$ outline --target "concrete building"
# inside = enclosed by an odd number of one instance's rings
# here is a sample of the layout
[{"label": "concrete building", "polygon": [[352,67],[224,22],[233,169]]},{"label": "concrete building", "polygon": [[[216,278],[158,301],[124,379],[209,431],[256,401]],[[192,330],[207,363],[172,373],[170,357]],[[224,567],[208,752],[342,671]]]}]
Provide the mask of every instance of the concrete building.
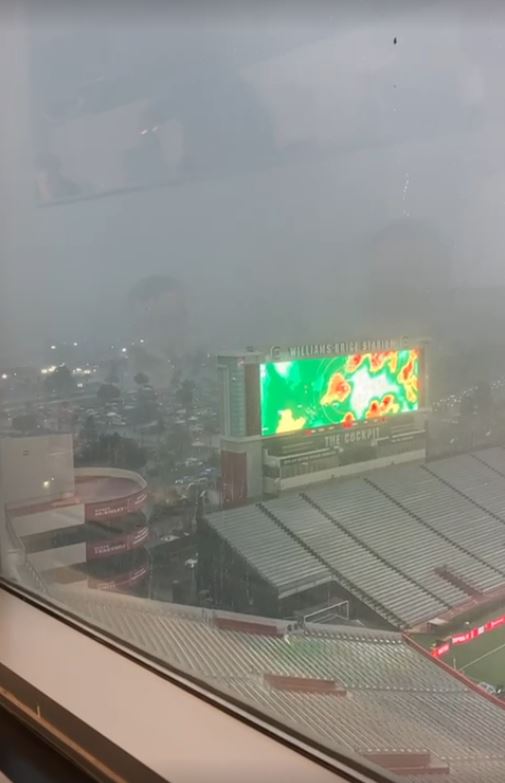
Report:
[{"label": "concrete building", "polygon": [[123,590],[133,588],[147,576],[149,561],[145,548],[150,532],[143,510],[147,500],[146,481],[133,471],[97,467],[74,469],[72,439],[69,434],[20,438],[5,438],[0,441],[0,485],[2,501],[2,538],[6,554],[8,572],[16,571],[12,564],[34,570],[45,585],[67,583],[107,590]]}]

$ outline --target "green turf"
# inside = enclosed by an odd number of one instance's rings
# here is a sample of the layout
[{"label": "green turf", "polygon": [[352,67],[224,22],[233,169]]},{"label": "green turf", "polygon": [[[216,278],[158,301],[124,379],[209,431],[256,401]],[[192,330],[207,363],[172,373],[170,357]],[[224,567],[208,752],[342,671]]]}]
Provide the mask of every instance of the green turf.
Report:
[{"label": "green turf", "polygon": [[453,646],[443,660],[477,682],[484,681],[496,686],[505,684],[505,627],[500,627],[466,644]]},{"label": "green turf", "polygon": [[[495,686],[505,684],[505,625],[493,631],[488,632],[468,643],[454,646],[449,651],[441,660],[460,671],[471,679],[477,682],[484,681]],[[475,611],[453,623],[445,630],[444,638],[480,625],[505,613],[505,606],[501,604],[487,609],[479,613]],[[429,648],[435,641],[435,636],[424,634],[417,641]]]}]

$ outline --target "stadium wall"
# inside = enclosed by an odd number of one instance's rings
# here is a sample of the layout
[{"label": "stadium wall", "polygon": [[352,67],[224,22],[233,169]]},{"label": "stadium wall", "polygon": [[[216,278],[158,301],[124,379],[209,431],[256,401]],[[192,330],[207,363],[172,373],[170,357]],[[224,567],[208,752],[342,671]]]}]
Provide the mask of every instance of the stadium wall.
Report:
[{"label": "stadium wall", "polygon": [[425,456],[425,449],[420,449],[397,454],[393,457],[381,457],[366,461],[362,461],[311,473],[305,473],[291,478],[279,479],[264,477],[264,492],[269,495],[276,495],[280,492],[330,480],[358,474],[372,469],[381,468],[405,462],[424,460]]}]

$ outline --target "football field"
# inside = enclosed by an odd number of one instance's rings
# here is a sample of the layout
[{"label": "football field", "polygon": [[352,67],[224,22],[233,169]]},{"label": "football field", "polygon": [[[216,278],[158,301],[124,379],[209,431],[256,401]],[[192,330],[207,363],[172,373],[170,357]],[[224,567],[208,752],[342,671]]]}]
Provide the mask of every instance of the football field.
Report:
[{"label": "football field", "polygon": [[[494,630],[489,631],[466,643],[458,645],[453,645],[449,652],[444,656],[443,660],[476,682],[484,681],[494,686],[505,685],[505,626],[502,625]],[[495,610],[480,619],[481,624],[502,613],[503,609]]]}]

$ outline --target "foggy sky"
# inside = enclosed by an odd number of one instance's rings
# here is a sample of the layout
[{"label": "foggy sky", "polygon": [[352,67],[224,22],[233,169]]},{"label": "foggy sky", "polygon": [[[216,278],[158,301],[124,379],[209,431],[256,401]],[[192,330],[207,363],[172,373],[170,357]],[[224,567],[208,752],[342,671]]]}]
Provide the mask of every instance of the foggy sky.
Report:
[{"label": "foggy sky", "polygon": [[[214,16],[147,17],[141,25],[127,18],[100,26],[91,18],[30,20],[39,37],[66,36],[80,26],[80,51],[69,45],[51,52],[52,61],[35,79],[28,62],[31,40],[22,28],[3,26],[12,48],[3,47],[0,86],[8,113],[1,118],[3,262],[0,301],[3,331],[0,350],[6,356],[56,340],[106,333],[115,338],[128,329],[127,291],[143,275],[166,272],[184,284],[194,337],[225,347],[247,343],[308,341],[361,333],[368,317],[366,298],[374,235],[397,221],[418,221],[443,239],[452,286],[495,286],[505,284],[503,249],[505,245],[505,102],[503,98],[503,16],[497,3],[488,3],[479,20],[466,4],[421,3],[400,14],[400,4],[384,3],[385,16],[358,2],[355,13],[343,4],[320,5],[312,17],[257,5],[257,13],[226,17],[220,5]],[[56,131],[37,114],[37,90],[71,91],[77,60],[85,64],[88,49],[92,77],[101,78],[97,62],[117,77],[106,99],[113,104],[114,90],[131,90],[128,100],[150,99],[162,120],[180,128],[186,166],[171,187],[43,208],[35,206],[33,177],[40,149]],[[113,125],[101,151],[82,138],[81,166],[92,172],[94,158],[110,148]],[[423,260],[405,259],[405,275],[412,276]]]}]

